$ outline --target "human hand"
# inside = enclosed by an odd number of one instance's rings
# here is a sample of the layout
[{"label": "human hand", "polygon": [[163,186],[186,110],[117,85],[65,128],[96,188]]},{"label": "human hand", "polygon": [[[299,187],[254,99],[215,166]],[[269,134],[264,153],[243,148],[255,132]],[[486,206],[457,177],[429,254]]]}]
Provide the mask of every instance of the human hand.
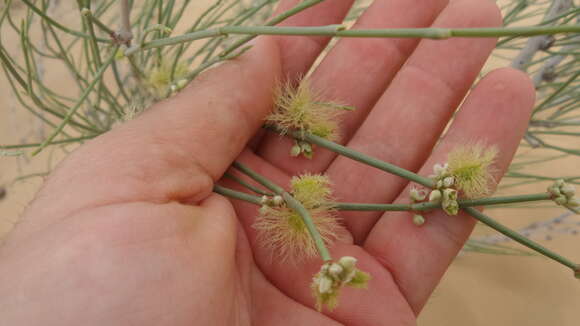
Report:
[{"label": "human hand", "polygon": [[[472,229],[475,221],[462,214],[453,218],[438,212],[429,214],[423,228],[414,227],[407,213],[346,213],[340,214],[352,238],[331,248],[334,257],[357,256],[359,266],[373,276],[367,291],[344,289],[339,308],[324,315],[314,311],[309,285],[321,262],[315,259],[297,267],[270,261],[271,253],[261,248],[251,227],[257,208],[234,201],[235,211],[228,200],[210,191],[236,157],[283,186],[298,172],[326,172],[334,183],[336,195],[343,201],[394,202],[408,200],[407,181],[367,167],[317,148],[314,159],[289,158],[290,140],[267,134],[255,139],[252,151],[244,148],[272,107],[272,88],[279,79],[295,79],[306,72],[326,43],[319,37],[262,38],[248,53],[211,71],[170,100],[159,103],[143,115],[82,146],[59,165],[24,215],[21,223],[0,250],[0,315],[6,324],[85,325],[219,325],[248,324],[363,325],[412,324],[434,288]],[[342,144],[424,175],[456,144],[476,138],[501,149],[497,164],[499,174],[505,170],[525,129],[534,98],[532,85],[524,74],[504,68],[485,77],[465,101],[441,143],[434,148],[444,128],[480,70],[496,41],[491,39],[455,39],[443,41],[388,39],[344,39],[330,52],[311,77],[313,87],[321,89],[330,97],[358,108],[343,117]],[[420,4],[402,0],[376,1],[356,25],[361,28],[442,26],[474,27],[500,25],[499,13],[493,2],[484,0],[431,1]],[[290,19],[288,25],[327,24],[339,22],[352,2],[343,0],[325,3]],[[296,0],[282,3],[287,8]]]}]

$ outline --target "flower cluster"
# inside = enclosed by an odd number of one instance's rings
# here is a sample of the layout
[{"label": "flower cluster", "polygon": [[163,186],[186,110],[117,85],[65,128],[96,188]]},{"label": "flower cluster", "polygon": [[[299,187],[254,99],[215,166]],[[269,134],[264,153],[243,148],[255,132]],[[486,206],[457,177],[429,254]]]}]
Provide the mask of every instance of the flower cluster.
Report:
[{"label": "flower cluster", "polygon": [[547,190],[553,197],[554,202],[571,210],[576,213],[580,213],[580,199],[575,196],[575,189],[572,185],[568,184],[563,180],[559,178],[553,185],[549,186]]},{"label": "flower cluster", "polygon": [[[279,87],[275,93],[275,109],[270,115],[266,117],[266,123],[278,127],[282,135],[291,130],[296,130],[309,133],[330,140],[336,140],[338,137],[338,118],[342,110],[353,108],[335,103],[323,101],[321,94],[313,90],[308,79],[303,79],[296,88],[289,83]],[[296,156],[303,155],[308,158],[312,158],[313,152],[312,145],[304,141],[297,140],[291,150],[291,155]]]},{"label": "flower cluster", "polygon": [[466,198],[477,198],[486,196],[490,194],[495,184],[492,167],[497,155],[497,147],[486,147],[480,144],[474,144],[472,145],[465,145],[454,148],[448,155],[448,162],[444,164],[435,164],[433,169],[434,173],[431,177],[435,183],[435,189],[429,194],[429,201],[434,202],[441,203],[443,210],[450,215],[457,215],[459,208],[458,202],[459,192]]},{"label": "flower cluster", "polygon": [[159,65],[154,67],[146,73],[146,78],[145,83],[153,96],[157,99],[162,99],[182,89],[187,83],[187,76],[189,72],[189,68],[185,63],[181,62],[175,63],[175,68],[173,63],[169,61],[162,61]]},{"label": "flower cluster", "polygon": [[[262,245],[280,256],[281,260],[297,262],[317,255],[317,249],[314,241],[311,237],[305,224],[299,214],[282,203],[278,196],[261,200],[263,204],[259,211],[259,215],[254,223],[254,227],[257,231],[258,239]],[[332,201],[332,193],[328,176],[305,174],[291,179],[291,193],[294,198],[302,203],[309,212],[316,227],[325,243],[329,245],[339,238],[338,231],[342,228],[335,214]]]},{"label": "flower cluster", "polygon": [[323,265],[318,273],[313,277],[313,281],[311,285],[312,293],[316,300],[316,306],[319,311],[326,305],[330,310],[334,309],[338,304],[338,298],[341,288],[345,286],[349,286],[357,288],[366,288],[371,277],[369,274],[362,271],[355,267],[357,261],[355,257],[346,256],[341,258],[336,262],[328,262]]}]

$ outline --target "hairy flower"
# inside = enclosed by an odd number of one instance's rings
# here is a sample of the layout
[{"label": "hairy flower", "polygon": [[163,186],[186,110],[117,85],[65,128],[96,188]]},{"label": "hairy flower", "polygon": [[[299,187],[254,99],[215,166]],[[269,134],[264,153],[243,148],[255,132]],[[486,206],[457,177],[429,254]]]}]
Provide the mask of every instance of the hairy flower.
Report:
[{"label": "hairy flower", "polygon": [[291,179],[291,194],[307,208],[312,208],[331,205],[332,195],[331,184],[329,179],[327,176],[318,174],[305,174],[300,176],[296,176]]},{"label": "hairy flower", "polygon": [[160,99],[167,97],[171,93],[180,89],[186,85],[185,78],[189,72],[188,66],[183,62],[177,63],[172,77],[173,62],[167,61],[162,61],[160,65],[153,67],[150,71],[146,72],[146,83],[151,93],[155,98]]},{"label": "hairy flower", "polygon": [[458,146],[448,154],[448,161],[447,176],[441,180],[445,187],[447,182],[452,186],[461,191],[466,198],[476,198],[485,196],[490,194],[494,185],[496,182],[493,176],[493,167],[498,151],[495,146],[487,147],[479,143],[475,144]]},{"label": "hairy flower", "polygon": [[266,117],[266,122],[277,126],[284,134],[290,130],[297,130],[310,133],[329,140],[336,140],[338,137],[338,117],[341,113],[341,109],[347,109],[347,107],[339,104],[323,101],[321,94],[313,90],[308,79],[303,79],[296,88],[289,83],[280,86],[275,93],[275,109],[270,115]]},{"label": "hairy flower", "polygon": [[[260,208],[260,213],[253,226],[257,230],[258,240],[263,246],[280,256],[282,260],[297,262],[317,255],[317,247],[300,215],[285,205],[277,206],[265,205]],[[337,219],[332,202],[332,192],[328,177],[316,174],[307,174],[293,177],[291,181],[291,193],[296,200],[300,201],[309,212],[315,226],[326,244],[330,245],[338,238],[339,231],[342,227]]]},{"label": "hairy flower", "polygon": [[[279,256],[282,261],[298,262],[305,259],[313,257],[317,255],[317,247],[300,215],[293,210],[287,207],[277,207],[261,206],[260,213],[253,226],[257,231],[257,238],[262,246]],[[326,208],[319,207],[309,209],[313,222],[325,243],[330,246],[338,237],[338,231],[341,227],[333,211]]]}]

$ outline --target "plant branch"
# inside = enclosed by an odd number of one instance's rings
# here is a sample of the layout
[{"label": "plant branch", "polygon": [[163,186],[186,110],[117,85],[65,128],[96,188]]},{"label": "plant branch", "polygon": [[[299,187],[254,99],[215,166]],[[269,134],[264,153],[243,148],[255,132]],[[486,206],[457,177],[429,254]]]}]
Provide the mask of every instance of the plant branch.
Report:
[{"label": "plant branch", "polygon": [[[350,211],[425,211],[442,208],[440,203],[425,202],[413,204],[378,204],[364,203],[334,202],[331,206],[337,210]],[[458,200],[459,207],[489,206],[494,205],[515,203],[548,200],[552,200],[551,195],[547,193],[533,194],[475,199]],[[262,205],[261,201],[261,197],[249,194],[220,186],[219,193],[225,196],[249,202],[258,205]]]},{"label": "plant branch", "polygon": [[471,207],[464,208],[464,210],[473,217],[488,226],[527,247],[555,261],[572,269],[576,274],[578,271],[579,265],[558,254],[523,236],[498,222],[476,209]]},{"label": "plant branch", "polygon": [[282,196],[288,207],[292,209],[301,216],[302,220],[310,234],[310,235],[314,242],[323,261],[331,261],[332,258],[326,246],[322,237],[318,231],[312,220],[312,218],[308,210],[296,199],[282,188],[266,178],[242,164],[236,161],[231,165],[272,191],[278,195]]},{"label": "plant branch", "polygon": [[66,114],[61,122],[48,138],[35,150],[30,154],[34,156],[36,155],[49,144],[53,141],[53,140],[64,128],[68,124],[72,117],[80,107],[85,100],[94,88],[99,82],[102,78],[104,73],[109,66],[113,61],[116,55],[117,50],[119,46],[115,46],[112,51],[110,56],[102,66],[96,73],[94,78],[85,89],[76,103]]},{"label": "plant branch", "polygon": [[[525,67],[538,51],[549,47],[554,41],[550,35],[544,35],[538,36],[529,39],[524,47],[514,59],[511,64],[511,67],[524,71],[526,70]],[[553,3],[550,9],[544,17],[543,21],[548,21],[569,9],[573,5],[572,0],[553,0]]]},{"label": "plant branch", "polygon": [[[301,27],[259,26],[227,26],[184,34],[178,36],[155,40],[146,43],[138,47],[133,47],[125,51],[126,55],[132,54],[138,51],[178,44],[208,38],[233,34],[250,35],[254,36],[261,35],[311,36],[347,37],[360,38],[413,38],[446,39],[454,37],[466,37],[483,38],[509,36],[524,36],[549,35],[567,33],[580,33],[580,25],[546,26],[518,27],[492,28],[461,28],[457,29],[445,28],[406,28],[384,29],[348,29],[341,25],[329,25],[325,26]],[[232,51],[226,51],[221,57]]]},{"label": "plant branch", "polygon": [[[353,150],[344,146],[325,139],[302,131],[289,131],[288,135],[300,140],[306,141],[337,153],[352,159],[368,165],[384,171],[410,180],[429,188],[433,188],[434,184],[432,180],[392,164]],[[268,126],[267,128],[280,133],[274,126]]]}]

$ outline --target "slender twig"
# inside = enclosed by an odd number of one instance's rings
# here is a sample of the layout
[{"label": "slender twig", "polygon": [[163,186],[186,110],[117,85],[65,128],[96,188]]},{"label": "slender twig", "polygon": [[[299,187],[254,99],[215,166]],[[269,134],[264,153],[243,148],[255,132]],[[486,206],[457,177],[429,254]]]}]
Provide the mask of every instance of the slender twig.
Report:
[{"label": "slender twig", "polygon": [[[337,210],[350,211],[426,211],[441,208],[441,203],[426,202],[411,204],[383,204],[361,203],[335,202],[330,205]],[[548,200],[552,200],[551,195],[547,193],[541,193],[537,194],[533,194],[475,199],[464,199],[458,201],[459,206],[463,208],[466,207],[487,206],[505,204]],[[258,205],[262,205],[260,196],[253,195],[227,188],[221,186],[220,191],[227,191],[226,196],[246,201]]]},{"label": "slender twig", "polygon": [[560,255],[521,235],[515,231],[503,225],[476,209],[471,207],[464,208],[464,210],[473,217],[497,231],[507,236],[525,246],[539,253],[564,265],[576,272],[578,271],[579,265]]},{"label": "slender twig", "polygon": [[262,205],[261,198],[261,197],[234,190],[224,187],[218,185],[214,185],[213,191],[224,196],[231,198],[237,199],[251,203],[257,205]]},{"label": "slender twig", "polygon": [[[288,18],[293,16],[307,9],[317,5],[325,1],[326,0],[305,0],[298,4],[294,7],[274,17],[264,24],[267,26],[273,26],[278,24],[284,21]],[[230,55],[234,51],[253,39],[256,35],[249,35],[235,42],[227,48],[221,53],[220,53],[219,57],[226,57]]]},{"label": "slender twig", "polygon": [[[525,46],[513,60],[510,67],[525,71],[525,67],[539,50],[549,47],[552,42],[553,44],[553,38],[549,35],[544,35],[538,36],[529,39]],[[573,5],[572,0],[553,0],[553,3],[550,9],[546,14],[543,21],[548,21],[569,9]]]},{"label": "slender twig", "polygon": [[[367,155],[320,137],[301,131],[289,131],[287,134],[297,139],[303,140],[327,149],[352,159],[387,172],[410,180],[429,188],[433,188],[434,184],[432,180],[392,164]],[[268,129],[281,133],[276,128],[268,125]]]},{"label": "slender twig", "polygon": [[56,136],[60,133],[69,122],[72,117],[76,112],[81,105],[85,100],[93,89],[99,82],[102,78],[104,73],[109,66],[115,58],[118,47],[119,46],[115,46],[112,51],[111,55],[97,72],[94,77],[94,78],[81,95],[79,99],[76,103],[67,113],[59,125],[45,141],[34,151],[32,153],[33,156],[36,155],[50,143],[51,143]]},{"label": "slender twig", "polygon": [[406,28],[384,29],[353,29],[347,30],[341,25],[326,25],[328,26],[298,27],[258,26],[227,26],[210,29],[152,41],[137,47],[126,50],[125,54],[131,54],[139,51],[183,43],[208,38],[233,34],[254,35],[320,36],[370,38],[413,38],[446,39],[456,37],[464,37],[485,38],[507,36],[521,36],[548,35],[568,33],[580,33],[580,25],[548,26],[516,27],[492,28],[461,28],[457,29],[445,28]]},{"label": "slender twig", "polygon": [[239,177],[233,174],[225,172],[224,177],[228,178],[235,181],[246,188],[255,193],[262,195],[268,196],[272,196],[273,194],[264,190],[261,189],[245,181]]},{"label": "slender twig", "polygon": [[292,209],[301,216],[302,220],[314,242],[323,261],[331,261],[332,258],[326,246],[322,237],[316,227],[308,210],[304,206],[281,187],[239,162],[235,162],[231,165],[278,195],[282,196],[288,207]]},{"label": "slender twig", "polygon": [[[89,39],[92,37],[87,34],[74,30],[72,30],[57,22],[53,19],[48,16],[41,10],[28,0],[22,0],[30,9],[40,16],[44,20],[48,23],[65,32],[73,35],[79,37]],[[97,38],[97,42],[111,43],[113,42],[109,39]]]},{"label": "slender twig", "polygon": [[115,34],[115,32],[111,29],[104,23],[94,16],[92,12],[89,8],[83,8],[81,12],[88,19],[105,33],[111,36],[112,38]]},{"label": "slender twig", "polygon": [[133,36],[131,29],[130,14],[131,9],[129,4],[129,0],[122,0],[118,2],[120,3],[121,21],[118,36],[120,41],[128,45],[129,45],[131,40]]}]

